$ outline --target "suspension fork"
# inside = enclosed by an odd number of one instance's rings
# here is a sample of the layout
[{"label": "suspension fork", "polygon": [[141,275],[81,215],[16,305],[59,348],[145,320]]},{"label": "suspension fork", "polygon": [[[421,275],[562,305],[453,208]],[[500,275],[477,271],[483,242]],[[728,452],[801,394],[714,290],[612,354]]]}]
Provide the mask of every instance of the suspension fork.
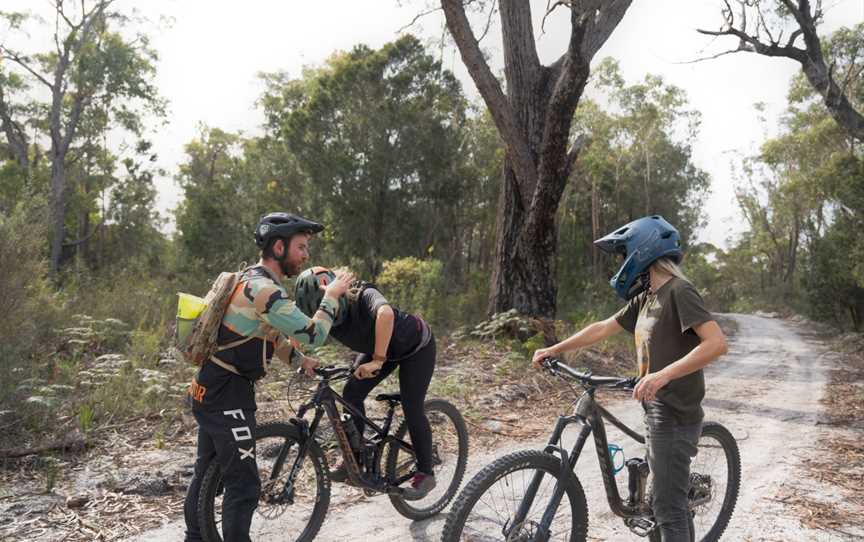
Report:
[{"label": "suspension fork", "polygon": [[[319,424],[323,413],[321,409],[317,409],[311,425],[301,417],[290,420],[297,427],[299,434],[298,454],[293,464],[281,493],[282,498],[293,497],[294,484],[301,468],[314,434]],[[278,477],[290,449],[290,444],[286,441],[281,448],[273,468],[270,474],[270,480],[274,480]],[[305,408],[303,412],[305,415]]]},{"label": "suspension fork", "polygon": [[[592,429],[586,418],[579,414],[573,416],[559,416],[552,434],[549,439],[544,451],[548,453],[558,453],[561,457],[561,474],[554,488],[552,497],[544,512],[540,527],[535,539],[537,541],[545,541],[549,535],[548,529],[563,496],[565,486],[560,482],[567,479],[579,458],[583,447]],[[511,530],[524,522],[530,510],[544,476],[543,471],[536,471],[522,499],[511,524],[505,527],[505,536],[509,536]],[[580,432],[569,456],[563,448],[558,445],[565,427],[573,423],[581,423]]]}]

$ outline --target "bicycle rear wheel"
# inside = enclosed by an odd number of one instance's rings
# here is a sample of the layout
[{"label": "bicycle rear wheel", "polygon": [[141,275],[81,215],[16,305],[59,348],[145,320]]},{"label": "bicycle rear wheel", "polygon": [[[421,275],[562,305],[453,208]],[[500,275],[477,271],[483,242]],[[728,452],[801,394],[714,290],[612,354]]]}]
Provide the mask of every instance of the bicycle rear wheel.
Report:
[{"label": "bicycle rear wheel", "polygon": [[720,539],[732,516],[739,492],[741,472],[739,449],[733,436],[726,428],[716,422],[706,422],[703,426],[698,448],[698,453],[691,464],[690,485],[690,497],[695,539],[701,542],[714,542]]},{"label": "bicycle rear wheel", "polygon": [[[326,474],[325,460],[317,443],[312,442],[295,482],[293,493],[287,498],[280,495],[297,456],[300,441],[297,429],[292,425],[278,422],[258,425],[255,432],[256,460],[262,486],[257,509],[253,517],[250,535],[252,541],[276,536],[279,540],[304,542],[311,541],[321,527],[329,505],[330,491],[330,482]],[[198,519],[204,540],[208,542],[222,542],[222,473],[218,463],[214,461],[207,470],[202,480],[198,504]],[[279,453],[285,443],[289,446],[288,452],[280,467],[276,465]]]},{"label": "bicycle rear wheel", "polygon": [[[452,507],[443,530],[442,542],[473,541],[530,541],[535,539],[541,524],[541,520],[552,497],[556,484],[563,484],[564,492],[562,499],[552,517],[547,540],[557,540],[573,542],[584,542],[587,536],[588,512],[584,493],[581,484],[575,475],[562,476],[561,461],[558,457],[538,450],[517,452],[501,457],[483,469],[467,484]],[[524,520],[516,525],[514,518],[522,500],[536,473],[542,473],[543,477],[531,506]]]},{"label": "bicycle rear wheel", "polygon": [[[412,520],[426,519],[437,514],[455,497],[464,475],[467,463],[468,449],[468,433],[464,419],[456,407],[449,402],[439,399],[425,401],[424,409],[430,424],[433,443],[433,464],[437,485],[427,496],[418,500],[407,500],[399,495],[389,495],[392,504],[399,513]],[[415,455],[392,442],[388,448],[385,466],[385,472],[388,480],[393,481],[408,478],[416,472]],[[401,440],[411,441],[407,436],[407,424],[404,420],[393,435]]]}]

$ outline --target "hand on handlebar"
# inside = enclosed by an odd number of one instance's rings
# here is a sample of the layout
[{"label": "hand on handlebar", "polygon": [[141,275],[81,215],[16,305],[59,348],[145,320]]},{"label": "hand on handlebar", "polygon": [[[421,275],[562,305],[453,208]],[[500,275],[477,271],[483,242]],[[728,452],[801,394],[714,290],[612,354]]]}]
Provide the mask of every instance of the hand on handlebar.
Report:
[{"label": "hand on handlebar", "polygon": [[557,356],[552,347],[547,348],[542,348],[535,351],[532,358],[532,364],[536,369],[542,368],[542,361],[548,358]]},{"label": "hand on handlebar", "polygon": [[633,391],[633,398],[642,401],[651,401],[656,398],[656,395],[659,390],[669,383],[669,379],[662,371],[654,373],[650,373],[641,378],[636,385]]},{"label": "hand on handlebar", "polygon": [[355,379],[365,379],[377,376],[383,365],[383,361],[369,361],[371,362],[364,363],[358,366],[354,372]]},{"label": "hand on handlebar", "polygon": [[301,363],[301,369],[306,375],[310,377],[315,376],[314,369],[320,365],[320,361],[314,358],[310,357],[304,356]]}]

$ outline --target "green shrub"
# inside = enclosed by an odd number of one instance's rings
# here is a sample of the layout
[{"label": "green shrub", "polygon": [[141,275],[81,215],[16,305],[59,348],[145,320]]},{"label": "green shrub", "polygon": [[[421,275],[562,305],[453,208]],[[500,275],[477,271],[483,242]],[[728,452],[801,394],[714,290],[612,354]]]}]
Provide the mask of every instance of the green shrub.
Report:
[{"label": "green shrub", "polygon": [[[114,318],[127,324],[131,330],[155,330],[173,319],[176,309],[178,287],[175,282],[169,281],[164,277],[140,267],[130,260],[126,265],[113,267],[94,273],[68,274],[64,278],[64,292],[68,300],[70,314],[80,313],[88,315],[96,319]],[[204,288],[202,295],[207,292]]]},{"label": "green shrub", "polygon": [[50,285],[46,279],[47,267],[45,260],[46,242],[48,235],[44,220],[47,210],[43,202],[36,198],[29,204],[19,203],[9,215],[0,214],[0,310],[5,324],[0,327],[0,384],[0,410],[17,406],[14,390],[23,380],[42,376],[34,362],[47,356],[54,346],[55,330],[60,324],[64,301],[62,297],[52,293]]},{"label": "green shrub", "polygon": [[374,281],[376,285],[394,306],[412,313],[420,315],[434,327],[446,324],[449,316],[448,312],[442,263],[437,260],[422,260],[412,257],[383,262],[383,269]]}]

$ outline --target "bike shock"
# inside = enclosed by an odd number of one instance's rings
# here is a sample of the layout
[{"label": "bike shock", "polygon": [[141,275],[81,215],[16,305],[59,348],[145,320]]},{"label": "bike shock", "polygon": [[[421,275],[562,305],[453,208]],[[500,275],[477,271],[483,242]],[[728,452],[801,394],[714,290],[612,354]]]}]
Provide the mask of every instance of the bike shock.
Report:
[{"label": "bike shock", "polygon": [[628,471],[628,495],[627,506],[635,508],[645,504],[645,498],[648,475],[650,471],[648,462],[641,458],[631,458],[626,461],[625,465]]}]

